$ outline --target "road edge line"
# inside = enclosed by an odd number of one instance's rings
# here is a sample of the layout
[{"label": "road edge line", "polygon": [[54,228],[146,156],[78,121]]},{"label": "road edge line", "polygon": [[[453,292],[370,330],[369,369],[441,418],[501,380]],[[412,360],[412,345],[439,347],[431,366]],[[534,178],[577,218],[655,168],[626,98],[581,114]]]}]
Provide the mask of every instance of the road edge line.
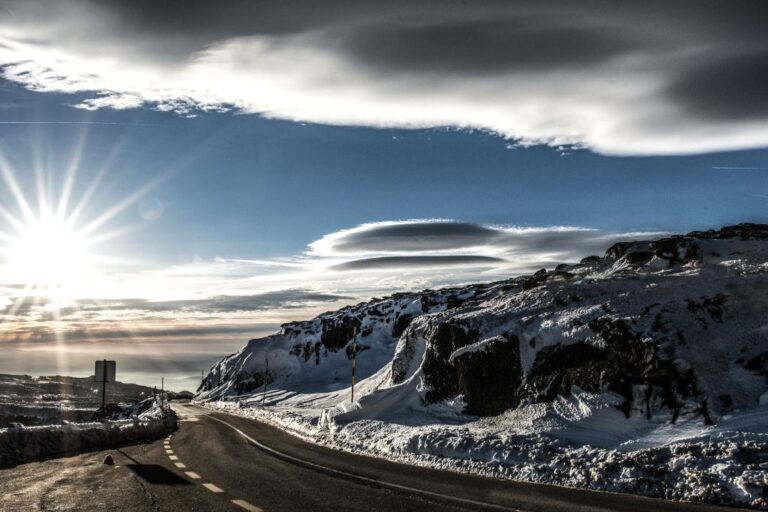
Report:
[{"label": "road edge line", "polygon": [[355,481],[361,482],[370,486],[387,488],[393,490],[441,500],[454,502],[477,507],[516,512],[524,512],[523,510],[470,499],[447,495],[435,492],[380,480],[332,468],[298,458],[265,445],[249,436],[240,429],[225,421],[209,414],[207,417],[223,424],[232,429],[245,439],[260,449],[276,457],[296,464]]}]

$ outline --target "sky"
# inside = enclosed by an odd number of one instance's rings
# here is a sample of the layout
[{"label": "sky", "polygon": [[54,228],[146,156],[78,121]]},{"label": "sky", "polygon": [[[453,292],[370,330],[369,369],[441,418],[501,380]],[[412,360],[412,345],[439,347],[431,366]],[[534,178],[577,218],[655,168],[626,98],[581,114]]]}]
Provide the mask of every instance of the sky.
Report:
[{"label": "sky", "polygon": [[738,223],[768,221],[768,37],[760,24],[768,13],[764,2],[624,2],[430,1],[408,2],[278,2],[84,1],[0,0],[0,372],[89,375],[94,358],[117,358],[119,378],[155,385],[162,375],[176,389],[195,387],[203,370],[250,339],[277,331],[280,324],[392,292],[500,279],[601,253],[615,241],[659,236]]}]

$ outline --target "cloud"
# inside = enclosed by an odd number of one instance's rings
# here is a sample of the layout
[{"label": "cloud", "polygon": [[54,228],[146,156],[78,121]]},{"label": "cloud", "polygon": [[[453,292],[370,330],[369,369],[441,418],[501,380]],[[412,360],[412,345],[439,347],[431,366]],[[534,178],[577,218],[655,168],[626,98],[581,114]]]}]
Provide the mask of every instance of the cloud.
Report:
[{"label": "cloud", "polygon": [[[227,313],[265,311],[277,309],[296,309],[305,308],[315,304],[351,300],[350,296],[315,291],[297,288],[293,289],[280,290],[248,295],[221,295],[198,299],[170,300],[152,300],[143,298],[93,299],[82,298],[76,300],[73,304],[56,308],[57,317],[66,317],[75,313],[109,312],[130,311],[147,313],[166,312],[209,313]],[[22,301],[16,305],[9,301],[0,312],[9,313],[12,309],[15,315],[24,316],[36,311],[54,311],[49,307],[55,303],[52,299],[44,297],[24,297]]]},{"label": "cloud", "polygon": [[671,86],[670,93],[685,108],[692,114],[707,119],[728,121],[751,120],[768,120],[768,47],[759,51],[722,58],[706,64],[690,71]]},{"label": "cloud", "polygon": [[315,255],[327,255],[362,254],[376,252],[417,252],[456,249],[488,244],[501,236],[500,231],[494,228],[466,222],[435,220],[413,220],[399,222],[393,221],[363,224],[354,228],[326,235],[309,246]]},{"label": "cloud", "polygon": [[349,261],[331,266],[333,270],[373,270],[395,268],[422,267],[447,267],[461,265],[465,266],[496,265],[505,261],[504,259],[487,256],[457,255],[455,256],[445,255],[447,256],[396,256],[369,258]]},{"label": "cloud", "polygon": [[224,295],[214,296],[203,299],[197,299],[162,301],[153,301],[145,299],[120,299],[116,301],[82,300],[77,300],[78,308],[88,311],[109,310],[138,310],[150,312],[185,311],[213,313],[263,311],[274,309],[293,309],[306,307],[311,304],[347,300],[353,298],[348,296],[328,293],[321,293],[303,289],[287,289],[249,295]]},{"label": "cloud", "polygon": [[422,75],[498,75],[513,71],[545,70],[555,67],[578,67],[598,64],[619,56],[631,49],[630,41],[613,31],[598,31],[556,22],[548,24],[522,18],[471,19],[434,24],[422,22],[403,25],[382,25],[360,29],[345,40],[345,48],[360,64],[378,70],[397,72],[405,70]]},{"label": "cloud", "polygon": [[193,338],[199,339],[213,336],[220,339],[225,335],[235,335],[239,338],[245,339],[249,337],[257,330],[269,332],[273,332],[279,328],[278,324],[252,324],[217,324],[180,327],[172,325],[154,328],[133,328],[117,327],[111,328],[107,325],[91,328],[76,328],[58,331],[46,325],[37,325],[30,328],[17,330],[14,334],[14,341],[29,343],[48,344],[64,342],[79,342],[100,343],[109,340],[132,340],[137,342],[144,342],[161,338],[172,338],[182,340]]},{"label": "cloud", "polygon": [[251,2],[236,0],[223,3],[128,0],[101,2],[86,0],[5,0],[0,3],[0,66],[4,77],[39,91],[88,93],[81,108],[134,108],[141,105],[191,116],[197,111],[232,109],[276,118],[343,125],[410,127],[454,126],[487,129],[527,144],[577,145],[610,154],[681,154],[768,146],[768,111],[764,93],[768,71],[768,33],[761,22],[768,17],[768,4],[760,0],[723,3],[667,0],[654,2],[491,0],[481,2],[338,0],[324,1],[321,8],[309,0]]},{"label": "cloud", "polygon": [[518,273],[542,266],[577,260],[588,254],[602,254],[609,246],[618,241],[658,236],[663,233],[607,233],[599,230],[576,227],[524,227],[496,226],[441,219],[394,221],[364,224],[354,228],[329,234],[310,244],[310,257],[345,260],[330,267],[336,270],[361,270],[406,267],[445,267],[459,265],[489,265]]}]

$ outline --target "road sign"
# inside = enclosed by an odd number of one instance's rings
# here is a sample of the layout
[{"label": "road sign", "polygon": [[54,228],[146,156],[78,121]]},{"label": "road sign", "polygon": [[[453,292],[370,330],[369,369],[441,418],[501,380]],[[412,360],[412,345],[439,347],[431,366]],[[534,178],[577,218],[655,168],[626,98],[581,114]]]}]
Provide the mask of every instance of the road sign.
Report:
[{"label": "road sign", "polygon": [[105,406],[106,404],[106,382],[115,382],[116,378],[116,361],[103,359],[105,360],[97,360],[95,363],[95,382],[102,382],[102,411],[106,414]]},{"label": "road sign", "polygon": [[116,378],[116,361],[104,360],[97,360],[95,363],[95,382],[115,382]]}]

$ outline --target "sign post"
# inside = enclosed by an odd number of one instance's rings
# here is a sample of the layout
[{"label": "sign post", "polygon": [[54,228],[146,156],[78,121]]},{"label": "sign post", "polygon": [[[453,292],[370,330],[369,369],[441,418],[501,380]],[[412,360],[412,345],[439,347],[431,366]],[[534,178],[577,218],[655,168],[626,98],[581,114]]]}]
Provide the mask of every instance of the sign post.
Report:
[{"label": "sign post", "polygon": [[269,369],[268,364],[268,354],[269,353],[265,352],[265,364],[264,381],[264,385],[262,397],[262,407],[265,401],[267,389],[267,382]]},{"label": "sign post", "polygon": [[356,365],[356,359],[357,345],[356,341],[357,333],[357,326],[353,326],[352,354],[352,374],[351,397],[351,402],[354,403],[354,396]]},{"label": "sign post", "polygon": [[106,399],[106,382],[115,382],[116,376],[116,361],[111,361],[104,359],[95,362],[95,382],[102,382],[102,411],[105,411]]}]

